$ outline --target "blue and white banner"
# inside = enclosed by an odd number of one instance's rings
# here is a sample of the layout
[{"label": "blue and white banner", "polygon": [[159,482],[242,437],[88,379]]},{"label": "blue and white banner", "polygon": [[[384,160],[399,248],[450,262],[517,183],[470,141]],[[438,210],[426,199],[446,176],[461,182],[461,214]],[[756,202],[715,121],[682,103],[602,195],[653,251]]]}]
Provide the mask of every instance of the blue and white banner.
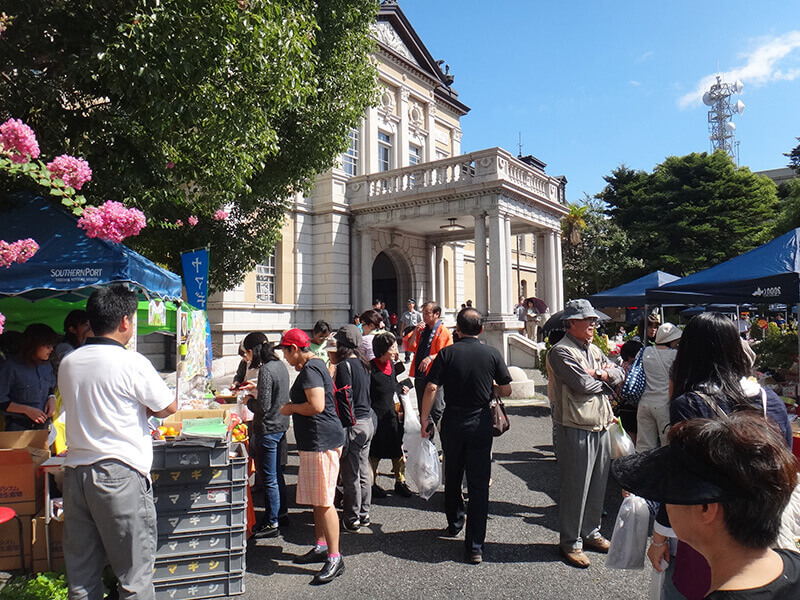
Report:
[{"label": "blue and white banner", "polygon": [[208,281],[209,257],[207,249],[201,249],[190,252],[182,253],[182,261],[184,280],[184,284],[186,288],[187,300],[191,305],[206,311],[206,306],[208,291]]}]

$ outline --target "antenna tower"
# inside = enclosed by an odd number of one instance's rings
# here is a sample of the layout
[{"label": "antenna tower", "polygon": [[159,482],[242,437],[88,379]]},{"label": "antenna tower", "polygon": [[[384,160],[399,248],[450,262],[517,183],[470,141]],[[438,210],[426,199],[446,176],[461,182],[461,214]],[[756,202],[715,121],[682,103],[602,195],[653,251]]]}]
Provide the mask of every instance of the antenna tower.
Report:
[{"label": "antenna tower", "polygon": [[720,148],[724,150],[738,163],[738,153],[739,143],[735,141],[735,125],[731,120],[734,114],[741,114],[746,106],[740,99],[733,103],[731,99],[732,95],[741,93],[743,88],[742,82],[738,80],[732,84],[723,82],[721,76],[717,75],[715,83],[711,85],[709,91],[705,92],[702,99],[704,104],[711,108],[708,112],[709,136],[712,152]]}]

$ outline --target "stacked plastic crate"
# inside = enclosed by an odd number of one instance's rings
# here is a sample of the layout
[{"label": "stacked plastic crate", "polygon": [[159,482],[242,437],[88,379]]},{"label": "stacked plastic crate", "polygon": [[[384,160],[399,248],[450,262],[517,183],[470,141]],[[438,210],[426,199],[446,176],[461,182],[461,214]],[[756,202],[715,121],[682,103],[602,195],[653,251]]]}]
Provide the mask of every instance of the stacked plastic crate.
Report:
[{"label": "stacked plastic crate", "polygon": [[158,528],[158,538],[154,576],[156,600],[174,600],[222,597],[244,593],[247,496],[247,454],[242,444],[217,443],[213,444],[170,442],[155,447],[152,473]]}]

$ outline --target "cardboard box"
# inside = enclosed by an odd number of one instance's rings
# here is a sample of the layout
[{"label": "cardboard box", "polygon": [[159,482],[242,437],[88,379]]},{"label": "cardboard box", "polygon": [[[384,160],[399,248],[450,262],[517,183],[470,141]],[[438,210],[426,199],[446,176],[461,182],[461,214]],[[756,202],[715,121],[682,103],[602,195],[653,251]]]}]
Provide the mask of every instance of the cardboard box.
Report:
[{"label": "cardboard box", "polygon": [[48,566],[47,559],[34,559],[32,562],[32,573],[44,573],[50,571],[60,571],[64,570],[64,560],[62,556],[58,558],[52,558],[49,569]]},{"label": "cardboard box", "polygon": [[[18,522],[15,518],[9,521],[0,525],[0,571],[20,570],[19,547],[19,533]],[[32,555],[31,551],[32,541],[32,519],[28,516],[20,517],[22,528],[22,540],[25,568],[30,569]]]},{"label": "cardboard box", "polygon": [[[44,512],[42,511],[32,519],[32,540],[31,549],[33,560],[47,560],[46,526]],[[50,526],[50,541],[51,559],[63,559],[63,536],[64,522],[51,519]]]},{"label": "cardboard box", "polygon": [[0,433],[0,504],[11,507],[20,515],[33,516],[43,507],[44,479],[38,468],[50,455],[48,448],[48,432],[44,430],[26,431]]},{"label": "cardboard box", "polygon": [[182,429],[182,425],[184,420],[203,418],[222,418],[227,427],[228,433],[231,428],[231,412],[227,409],[208,409],[204,410],[180,410],[164,419],[163,426],[172,426],[179,430]]}]

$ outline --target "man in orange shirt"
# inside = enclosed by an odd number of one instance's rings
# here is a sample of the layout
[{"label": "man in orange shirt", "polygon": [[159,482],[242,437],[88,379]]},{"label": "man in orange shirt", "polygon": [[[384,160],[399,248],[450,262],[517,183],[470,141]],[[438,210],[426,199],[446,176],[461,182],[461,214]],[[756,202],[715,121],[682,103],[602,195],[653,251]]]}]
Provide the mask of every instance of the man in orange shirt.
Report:
[{"label": "man in orange shirt", "polygon": [[[453,344],[452,336],[449,330],[445,327],[440,319],[441,307],[431,300],[422,305],[422,320],[413,331],[406,336],[406,348],[415,353],[410,370],[410,374],[414,379],[414,383],[420,415],[422,410],[422,401],[427,383],[427,376],[431,366],[439,351],[443,348]],[[444,406],[443,395],[440,391],[436,397],[433,408],[430,413],[430,420],[435,426],[443,414]]]}]

